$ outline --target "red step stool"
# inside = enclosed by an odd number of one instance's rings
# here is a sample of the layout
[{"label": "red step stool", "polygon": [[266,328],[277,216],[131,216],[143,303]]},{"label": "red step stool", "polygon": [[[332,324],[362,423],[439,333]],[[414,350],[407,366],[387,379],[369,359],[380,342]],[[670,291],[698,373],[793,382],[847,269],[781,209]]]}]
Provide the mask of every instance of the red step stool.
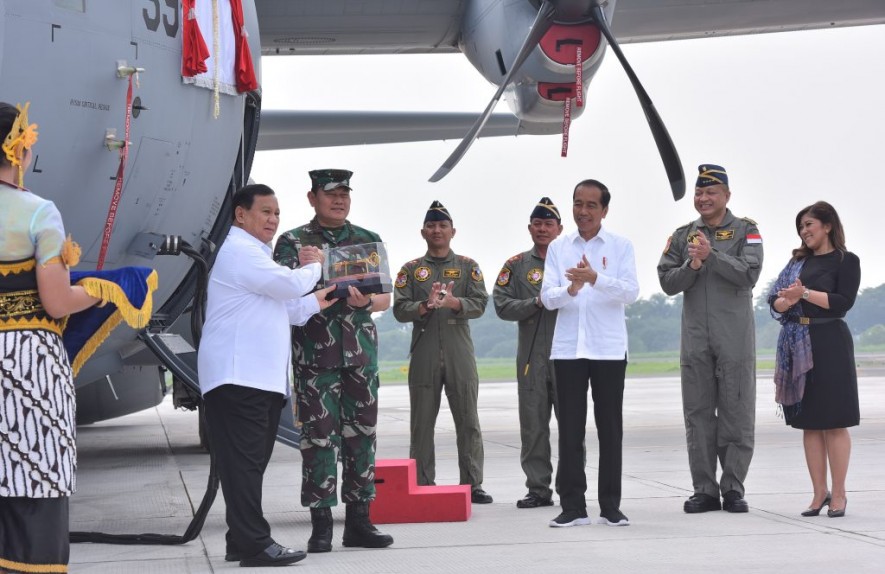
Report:
[{"label": "red step stool", "polygon": [[467,521],[471,514],[471,485],[435,486],[418,486],[415,459],[389,459],[375,461],[375,475],[376,498],[370,506],[370,521],[377,524]]}]

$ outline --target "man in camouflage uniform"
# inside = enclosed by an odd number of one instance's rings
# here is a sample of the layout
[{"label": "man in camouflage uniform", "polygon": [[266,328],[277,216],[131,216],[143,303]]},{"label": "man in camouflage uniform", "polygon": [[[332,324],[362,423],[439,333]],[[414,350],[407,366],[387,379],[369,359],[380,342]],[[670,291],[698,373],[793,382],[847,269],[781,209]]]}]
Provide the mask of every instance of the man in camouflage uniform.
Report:
[{"label": "man in camouflage uniform", "polygon": [[398,273],[395,283],[394,316],[399,322],[413,322],[411,358],[408,377],[411,412],[411,432],[410,457],[416,459],[419,485],[433,485],[435,480],[434,430],[444,387],[455,424],[461,484],[471,484],[472,503],[491,503],[493,498],[481,488],[483,477],[483,445],[477,409],[478,377],[468,320],[482,315],[489,300],[481,271],[475,260],[457,255],[450,249],[450,243],[455,234],[452,218],[440,202],[434,201],[427,213],[421,233],[429,249],[423,257],[409,262]]},{"label": "man in camouflage uniform", "polygon": [[[661,287],[667,295],[683,294],[681,357],[682,392],[689,462],[695,494],[684,503],[684,512],[697,513],[723,508],[730,512],[748,512],[744,483],[753,453],[756,389],[754,316],[752,290],[759,276],[763,260],[762,240],[755,222],[735,217],[726,206],[730,198],[727,174],[722,166],[700,165],[693,203],[701,218],[677,229],[669,239],[657,268]],[[717,456],[722,469],[721,479],[716,481]]]},{"label": "man in camouflage uniform", "polygon": [[[386,310],[390,304],[390,294],[364,295],[351,286],[348,297],[314,316],[302,327],[293,328],[293,353],[299,421],[302,425],[300,448],[302,457],[301,505],[310,508],[313,531],[308,543],[308,552],[327,552],[331,550],[332,528],[331,507],[336,505],[337,463],[340,454],[342,469],[341,499],[347,505],[343,546],[386,547],[393,543],[392,537],[378,532],[369,520],[369,502],[375,498],[375,461],[378,384],[377,333],[370,313]],[[285,233],[278,238],[273,258],[285,266],[299,266],[298,253],[303,246],[330,248],[382,241],[377,234],[351,224],[346,218],[350,209],[350,171],[329,169],[310,172],[312,186],[306,197],[317,214],[308,224]]]},{"label": "man in camouflage uniform", "polygon": [[551,485],[552,473],[550,437],[551,412],[555,409],[555,389],[553,364],[550,359],[551,347],[557,311],[544,309],[539,297],[547,247],[562,231],[561,218],[558,210],[549,198],[543,197],[531,213],[528,228],[534,245],[532,249],[511,257],[504,265],[493,289],[493,297],[496,313],[501,319],[518,322],[517,374],[521,441],[521,464],[526,477],[527,496],[517,502],[517,508],[533,508],[553,505]]}]

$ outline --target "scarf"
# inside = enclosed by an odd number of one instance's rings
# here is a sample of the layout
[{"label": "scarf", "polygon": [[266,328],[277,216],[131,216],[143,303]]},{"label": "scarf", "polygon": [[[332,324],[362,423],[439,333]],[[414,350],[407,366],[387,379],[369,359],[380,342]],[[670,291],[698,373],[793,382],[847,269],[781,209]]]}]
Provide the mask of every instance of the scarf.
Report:
[{"label": "scarf", "polygon": [[[774,380],[776,390],[775,401],[784,408],[785,417],[790,418],[798,413],[805,388],[807,374],[813,367],[809,327],[795,321],[802,316],[801,305],[797,304],[780,314],[771,307],[771,315],[782,324],[777,344]],[[788,287],[798,278],[804,263],[804,259],[791,259],[779,275],[769,293],[769,301],[773,301],[779,291]]]}]

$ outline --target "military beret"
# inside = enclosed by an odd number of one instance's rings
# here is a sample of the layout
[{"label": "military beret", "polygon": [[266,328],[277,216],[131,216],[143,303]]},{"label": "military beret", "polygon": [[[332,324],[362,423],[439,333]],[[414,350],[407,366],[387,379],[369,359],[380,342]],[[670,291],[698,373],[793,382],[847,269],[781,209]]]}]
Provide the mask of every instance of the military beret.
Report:
[{"label": "military beret", "polygon": [[446,208],[436,199],[431,205],[428,210],[425,217],[424,222],[425,223],[432,221],[453,221],[451,216]]},{"label": "military beret", "polygon": [[350,190],[350,179],[353,174],[351,171],[338,169],[323,169],[308,172],[310,177],[313,191],[321,190],[326,191],[330,191],[340,187],[345,187]]},{"label": "military beret", "polygon": [[558,222],[561,222],[561,217],[558,209],[548,197],[542,197],[531,213],[530,220],[538,218],[541,219],[554,219]]},{"label": "military beret", "polygon": [[724,185],[728,185],[728,177],[724,167],[711,164],[703,164],[698,167],[699,175],[696,183],[696,187],[706,187],[720,184]]}]

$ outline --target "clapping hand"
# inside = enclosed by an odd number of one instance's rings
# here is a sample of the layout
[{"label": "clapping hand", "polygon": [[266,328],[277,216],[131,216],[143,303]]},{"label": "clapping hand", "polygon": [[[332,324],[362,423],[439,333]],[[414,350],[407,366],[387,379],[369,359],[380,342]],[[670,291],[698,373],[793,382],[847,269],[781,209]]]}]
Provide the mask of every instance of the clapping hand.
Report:
[{"label": "clapping hand", "polygon": [[801,298],[805,290],[805,288],[800,279],[797,278],[793,283],[786,288],[778,291],[778,296],[783,298],[788,305],[791,306],[795,305]]},{"label": "clapping hand", "polygon": [[688,243],[688,255],[691,260],[690,266],[694,269],[699,269],[704,261],[708,258],[711,252],[711,246],[709,241],[704,233],[698,233],[694,236],[694,240]]},{"label": "clapping hand", "polygon": [[586,255],[582,255],[582,258],[575,267],[565,270],[565,276],[571,283],[568,288],[569,294],[574,296],[585,284],[590,283],[591,285],[595,284],[598,274],[592,267],[587,259]]},{"label": "clapping hand", "polygon": [[457,309],[458,305],[458,299],[453,296],[454,280],[447,284],[440,282],[434,282],[431,288],[431,292],[428,298],[426,305],[428,309],[443,308]]}]

